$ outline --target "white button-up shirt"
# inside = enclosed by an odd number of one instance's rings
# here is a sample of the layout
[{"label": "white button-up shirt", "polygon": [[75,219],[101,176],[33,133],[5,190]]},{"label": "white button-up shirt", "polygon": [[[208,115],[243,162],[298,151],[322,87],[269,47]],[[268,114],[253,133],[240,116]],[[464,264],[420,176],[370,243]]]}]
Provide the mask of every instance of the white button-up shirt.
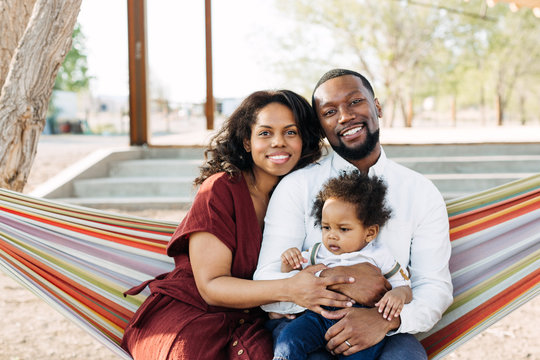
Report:
[{"label": "white button-up shirt", "polygon": [[[427,331],[432,328],[452,302],[452,285],[448,264],[451,252],[448,219],[445,203],[440,193],[428,178],[388,159],[381,148],[381,154],[376,164],[370,168],[369,175],[381,177],[387,184],[386,202],[392,211],[391,219],[381,228],[377,241],[384,243],[396,260],[401,264],[408,267],[411,277],[411,285],[413,292],[413,300],[405,305],[400,315],[402,324],[396,332],[405,333],[414,333]],[[281,273],[281,254],[292,246],[304,251],[323,239],[320,227],[314,225],[314,219],[311,215],[313,201],[325,182],[330,178],[338,176],[341,171],[350,171],[356,168],[334,152],[322,161],[294,172],[282,179],[272,195],[265,219],[265,226],[262,245],[257,269],[254,275],[255,280],[281,279],[293,276],[297,271]],[[264,306],[265,310],[278,312],[279,302],[273,310],[271,304]]]}]

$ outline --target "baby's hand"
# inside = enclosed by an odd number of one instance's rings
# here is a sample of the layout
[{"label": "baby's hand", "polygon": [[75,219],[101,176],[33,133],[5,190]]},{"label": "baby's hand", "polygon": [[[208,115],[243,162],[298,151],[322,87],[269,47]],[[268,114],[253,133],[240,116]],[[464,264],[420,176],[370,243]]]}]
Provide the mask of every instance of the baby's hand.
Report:
[{"label": "baby's hand", "polygon": [[383,314],[383,318],[390,321],[394,318],[399,316],[404,304],[404,298],[392,290],[386,293],[380,301],[375,304],[376,307],[378,307],[378,311]]},{"label": "baby's hand", "polygon": [[295,248],[290,248],[284,252],[281,256],[282,264],[282,273],[284,268],[290,269],[289,271],[297,269],[303,269],[301,264],[307,262],[307,260],[303,258],[299,249]]}]

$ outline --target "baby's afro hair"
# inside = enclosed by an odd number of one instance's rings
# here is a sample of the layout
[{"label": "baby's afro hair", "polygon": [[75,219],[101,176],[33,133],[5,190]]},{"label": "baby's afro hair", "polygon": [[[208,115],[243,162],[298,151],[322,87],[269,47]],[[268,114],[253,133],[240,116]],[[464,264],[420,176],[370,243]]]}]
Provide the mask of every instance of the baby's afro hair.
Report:
[{"label": "baby's afro hair", "polygon": [[349,172],[342,171],[338,177],[332,178],[326,182],[314,201],[311,214],[315,219],[315,226],[321,226],[322,216],[322,211],[325,201],[332,197],[353,204],[356,208],[356,216],[361,221],[365,227],[376,225],[383,226],[391,216],[391,210],[385,205],[385,198],[387,187],[382,179],[375,176],[371,177],[356,170]]}]

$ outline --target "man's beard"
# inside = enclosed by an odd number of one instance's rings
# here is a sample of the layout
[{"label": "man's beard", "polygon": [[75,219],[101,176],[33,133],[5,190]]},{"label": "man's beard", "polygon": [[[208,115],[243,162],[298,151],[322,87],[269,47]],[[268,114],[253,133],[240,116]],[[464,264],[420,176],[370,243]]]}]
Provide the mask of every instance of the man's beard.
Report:
[{"label": "man's beard", "polygon": [[379,141],[379,129],[378,129],[372,133],[368,130],[366,139],[364,143],[359,146],[354,148],[350,148],[345,145],[340,138],[338,138],[340,144],[336,145],[331,144],[333,150],[346,160],[360,160],[364,158],[370,154],[374,150],[376,146]]}]

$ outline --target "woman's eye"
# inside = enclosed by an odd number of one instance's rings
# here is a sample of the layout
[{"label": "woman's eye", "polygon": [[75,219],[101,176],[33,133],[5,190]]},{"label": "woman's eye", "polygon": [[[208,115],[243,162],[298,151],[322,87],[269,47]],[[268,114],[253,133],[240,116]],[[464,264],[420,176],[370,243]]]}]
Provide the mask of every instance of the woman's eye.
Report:
[{"label": "woman's eye", "polygon": [[289,130],[285,133],[288,135],[289,135],[293,136],[298,134],[298,132],[294,130]]},{"label": "woman's eye", "polygon": [[257,134],[260,136],[266,136],[270,135],[270,132],[268,131],[262,131]]}]

